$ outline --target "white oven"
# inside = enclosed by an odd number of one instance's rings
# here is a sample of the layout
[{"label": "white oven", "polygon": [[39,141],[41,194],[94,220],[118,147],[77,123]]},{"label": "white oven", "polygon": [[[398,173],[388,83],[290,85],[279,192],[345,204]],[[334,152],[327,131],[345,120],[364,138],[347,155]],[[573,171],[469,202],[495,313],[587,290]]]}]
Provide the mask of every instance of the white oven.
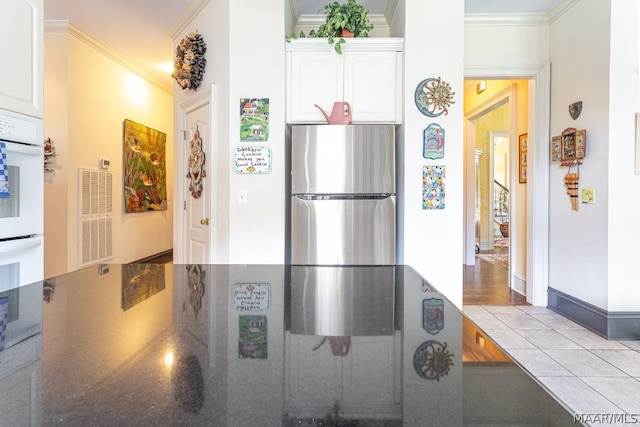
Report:
[{"label": "white oven", "polygon": [[43,279],[44,178],[44,144],[42,120],[0,109],[0,291],[31,283]]}]

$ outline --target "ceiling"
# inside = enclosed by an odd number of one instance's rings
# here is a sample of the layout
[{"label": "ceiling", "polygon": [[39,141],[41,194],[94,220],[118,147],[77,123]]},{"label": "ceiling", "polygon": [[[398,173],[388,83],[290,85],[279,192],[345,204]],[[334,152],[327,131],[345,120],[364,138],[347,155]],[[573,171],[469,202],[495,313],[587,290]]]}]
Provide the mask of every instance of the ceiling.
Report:
[{"label": "ceiling", "polygon": [[[167,31],[192,0],[45,0],[44,11],[44,20],[67,20],[76,27],[117,52],[171,90],[173,82],[169,74],[160,70],[157,65],[173,61],[173,40]],[[465,0],[465,13],[548,13],[563,0]],[[317,14],[329,0],[298,0],[298,7],[300,14]],[[396,0],[359,0],[359,3],[367,7],[371,14],[384,14],[387,2]]]}]

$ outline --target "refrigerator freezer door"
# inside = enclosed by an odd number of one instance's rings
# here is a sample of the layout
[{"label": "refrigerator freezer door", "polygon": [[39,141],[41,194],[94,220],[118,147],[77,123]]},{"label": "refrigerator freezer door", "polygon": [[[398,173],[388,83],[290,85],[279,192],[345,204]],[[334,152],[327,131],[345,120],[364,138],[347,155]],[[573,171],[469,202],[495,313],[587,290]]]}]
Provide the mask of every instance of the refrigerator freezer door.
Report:
[{"label": "refrigerator freezer door", "polygon": [[396,193],[395,182],[395,127],[391,125],[305,125],[292,127],[292,164],[291,168],[292,180],[292,194],[333,194],[342,193],[351,194]]},{"label": "refrigerator freezer door", "polygon": [[377,199],[370,198],[354,199],[309,199],[293,196],[291,201],[292,225],[291,264],[313,265],[395,265],[395,222],[396,202],[395,195]]}]

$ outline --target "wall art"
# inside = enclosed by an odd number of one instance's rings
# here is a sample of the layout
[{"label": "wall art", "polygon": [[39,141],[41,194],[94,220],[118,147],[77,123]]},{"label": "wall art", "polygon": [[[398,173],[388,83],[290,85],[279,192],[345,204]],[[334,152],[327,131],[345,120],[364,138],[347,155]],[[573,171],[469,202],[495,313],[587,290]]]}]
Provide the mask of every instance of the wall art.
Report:
[{"label": "wall art", "polygon": [[422,303],[423,307],[423,327],[429,334],[434,335],[438,334],[444,327],[444,300],[437,298],[430,298],[428,299],[424,299]]},{"label": "wall art", "polygon": [[263,315],[239,315],[239,359],[268,359],[268,346],[268,330],[267,317]]},{"label": "wall art", "polygon": [[444,157],[445,131],[441,126],[435,123],[431,123],[423,132],[423,157],[429,159],[440,159]]},{"label": "wall art", "polygon": [[196,90],[201,84],[205,70],[206,62],[204,55],[207,49],[204,40],[200,34],[192,32],[180,42],[176,49],[176,55],[174,61],[174,70],[172,76],[183,90],[185,89]]},{"label": "wall art", "polygon": [[242,312],[248,312],[263,311],[269,309],[270,305],[270,284],[266,283],[241,283],[233,285],[232,296],[232,303],[234,310]]},{"label": "wall art", "polygon": [[418,109],[421,113],[429,117],[436,117],[443,114],[447,115],[449,106],[455,103],[452,97],[456,94],[451,89],[450,85],[439,78],[428,78],[420,82],[417,87],[415,93],[415,102]]},{"label": "wall art", "polygon": [[416,350],[414,354],[413,363],[415,371],[421,378],[429,380],[435,380],[439,381],[441,377],[447,375],[454,364],[452,360],[453,356],[447,349],[447,345],[434,340],[430,340],[420,345]]},{"label": "wall art", "polygon": [[552,136],[551,149],[551,160],[554,161],[560,161],[561,159],[561,137],[559,136],[554,136],[553,138]]},{"label": "wall art", "polygon": [[166,167],[166,134],[126,119],[124,123],[124,178],[125,212],[130,213],[165,210],[167,209]]},{"label": "wall art", "polygon": [[582,101],[578,101],[569,105],[569,112],[572,119],[575,120],[580,116],[582,109]]},{"label": "wall art", "polygon": [[203,142],[199,132],[198,127],[197,126],[190,143],[190,152],[188,160],[188,172],[186,176],[189,180],[189,190],[193,198],[197,199],[202,195],[203,187],[203,179],[206,175],[205,165],[206,157],[203,148]]},{"label": "wall art", "polygon": [[263,146],[239,146],[235,148],[234,155],[234,172],[242,174],[269,174],[271,171],[271,149]]},{"label": "wall art", "polygon": [[445,182],[446,166],[423,166],[422,208],[426,210],[439,209],[445,209]]},{"label": "wall art", "polygon": [[125,311],[146,300],[161,291],[165,289],[165,264],[122,264],[122,309]]},{"label": "wall art", "polygon": [[519,183],[527,183],[527,171],[528,149],[528,138],[527,134],[523,134],[519,136]]},{"label": "wall art", "polygon": [[269,136],[269,98],[240,98],[240,141],[267,141]]}]

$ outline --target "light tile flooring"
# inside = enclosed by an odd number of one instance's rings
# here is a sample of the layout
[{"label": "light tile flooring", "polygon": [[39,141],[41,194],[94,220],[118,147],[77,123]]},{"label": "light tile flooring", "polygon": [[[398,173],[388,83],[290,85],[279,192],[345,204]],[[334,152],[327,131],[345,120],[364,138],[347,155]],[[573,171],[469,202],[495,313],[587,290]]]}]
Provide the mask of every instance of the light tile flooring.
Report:
[{"label": "light tile flooring", "polygon": [[631,420],[640,425],[640,341],[621,341],[607,340],[564,317],[544,307],[524,306],[487,306],[467,305],[462,308],[466,315],[520,365],[533,376],[574,414],[628,414],[625,422],[594,422],[587,425],[634,425]]}]

